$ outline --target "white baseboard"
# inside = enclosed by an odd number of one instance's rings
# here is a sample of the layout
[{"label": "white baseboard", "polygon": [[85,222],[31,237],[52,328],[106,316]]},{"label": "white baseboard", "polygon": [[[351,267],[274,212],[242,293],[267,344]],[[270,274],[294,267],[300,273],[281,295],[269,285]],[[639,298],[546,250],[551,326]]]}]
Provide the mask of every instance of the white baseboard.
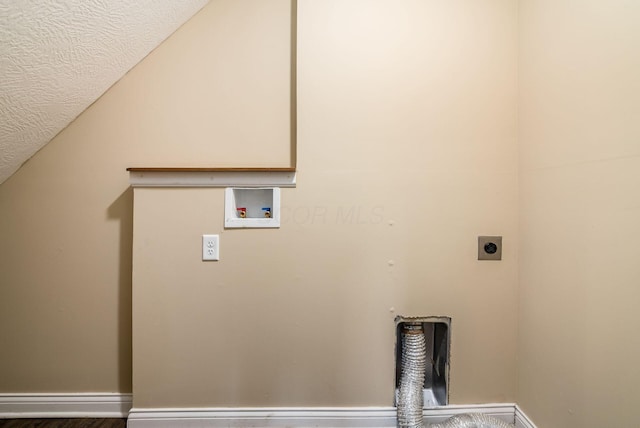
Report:
[{"label": "white baseboard", "polygon": [[[132,409],[132,395],[116,393],[50,393],[48,394],[0,394],[0,419],[27,418],[124,418],[128,417],[128,428],[211,428],[234,427],[239,428],[278,427],[359,428],[396,428],[396,409],[392,407],[304,408],[191,408]],[[465,413],[480,413],[496,417],[510,423],[515,423],[515,428],[537,428],[517,405],[509,403],[501,404],[453,405],[423,410],[425,423],[438,423],[452,416]]]},{"label": "white baseboard", "polygon": [[[288,427],[305,428],[309,427],[330,428],[396,428],[396,409],[392,407],[364,407],[362,408],[249,408],[143,409],[133,408],[129,415],[127,428],[263,428]],[[426,423],[437,423],[457,414],[468,413],[481,413],[496,417],[514,424],[516,406],[512,404],[489,404],[487,405],[454,405],[424,410],[424,419]]]},{"label": "white baseboard", "polygon": [[25,418],[78,418],[83,417],[106,418],[126,418],[132,406],[132,395],[116,393],[74,393],[70,394],[60,393],[35,393],[33,394],[0,394],[0,419]]},{"label": "white baseboard", "polygon": [[537,428],[536,426],[526,415],[520,408],[517,404],[515,407],[515,428]]}]

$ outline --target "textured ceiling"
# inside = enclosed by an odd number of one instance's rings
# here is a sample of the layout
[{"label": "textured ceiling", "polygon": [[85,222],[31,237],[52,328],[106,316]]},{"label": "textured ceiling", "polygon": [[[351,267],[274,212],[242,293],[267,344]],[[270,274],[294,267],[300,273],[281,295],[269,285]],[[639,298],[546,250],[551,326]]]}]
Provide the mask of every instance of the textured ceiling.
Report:
[{"label": "textured ceiling", "polygon": [[208,2],[206,0],[0,0],[0,184],[12,175],[16,170],[145,56]]}]

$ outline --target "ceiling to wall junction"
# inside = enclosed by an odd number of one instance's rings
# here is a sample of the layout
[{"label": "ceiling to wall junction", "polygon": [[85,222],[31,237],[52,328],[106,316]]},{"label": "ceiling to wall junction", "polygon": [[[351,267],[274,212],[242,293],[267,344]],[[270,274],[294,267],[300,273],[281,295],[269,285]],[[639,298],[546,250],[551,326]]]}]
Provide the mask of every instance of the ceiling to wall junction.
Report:
[{"label": "ceiling to wall junction", "polygon": [[157,0],[24,0],[0,0],[0,184],[10,177],[21,165],[46,144],[129,70],[206,4],[209,0],[183,0],[179,1]]}]

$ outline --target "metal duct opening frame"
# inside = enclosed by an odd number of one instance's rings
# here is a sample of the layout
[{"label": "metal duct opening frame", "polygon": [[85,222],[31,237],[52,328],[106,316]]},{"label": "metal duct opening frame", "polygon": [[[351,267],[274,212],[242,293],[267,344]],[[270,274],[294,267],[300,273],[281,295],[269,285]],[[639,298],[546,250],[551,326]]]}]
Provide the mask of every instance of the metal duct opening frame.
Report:
[{"label": "metal duct opening frame", "polygon": [[396,371],[395,382],[395,405],[398,406],[398,401],[402,368],[402,333],[406,326],[420,324],[424,332],[426,347],[426,364],[424,378],[424,400],[423,407],[427,408],[447,405],[449,401],[449,385],[451,329],[451,318],[443,316],[413,317],[397,316],[395,320],[396,329],[395,364]]}]

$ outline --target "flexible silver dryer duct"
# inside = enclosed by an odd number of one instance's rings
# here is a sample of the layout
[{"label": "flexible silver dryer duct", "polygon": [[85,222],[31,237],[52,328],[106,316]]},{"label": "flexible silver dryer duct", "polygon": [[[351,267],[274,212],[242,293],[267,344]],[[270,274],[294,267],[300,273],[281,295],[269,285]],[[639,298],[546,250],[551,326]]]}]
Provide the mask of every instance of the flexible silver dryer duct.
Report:
[{"label": "flexible silver dryer duct", "polygon": [[497,418],[481,414],[477,414],[465,414],[452,417],[441,423],[426,425],[430,428],[514,428],[514,425],[503,421]]},{"label": "flexible silver dryer duct", "polygon": [[480,414],[465,414],[452,417],[441,423],[424,425],[423,418],[424,392],[424,384],[426,365],[426,343],[422,323],[404,323],[401,333],[402,350],[401,359],[401,373],[397,406],[397,421],[400,428],[511,428],[515,426],[496,418]]},{"label": "flexible silver dryer duct", "polygon": [[424,385],[426,362],[426,345],[422,323],[405,323],[401,333],[402,348],[401,361],[401,374],[399,388],[399,394],[397,406],[397,416],[399,428],[423,428],[423,423]]}]

